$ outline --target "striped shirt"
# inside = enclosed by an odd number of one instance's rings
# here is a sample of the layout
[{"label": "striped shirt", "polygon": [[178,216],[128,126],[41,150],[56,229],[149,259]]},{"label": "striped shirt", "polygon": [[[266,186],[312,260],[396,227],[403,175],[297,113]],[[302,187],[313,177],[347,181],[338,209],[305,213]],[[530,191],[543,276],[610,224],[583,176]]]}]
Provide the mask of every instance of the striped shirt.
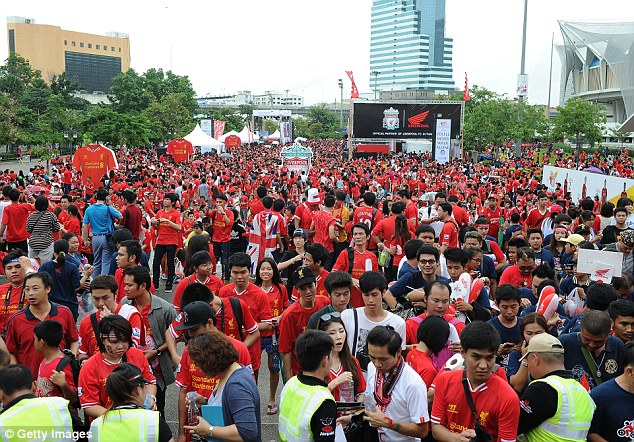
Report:
[{"label": "striped shirt", "polygon": [[44,250],[50,246],[54,242],[53,232],[58,232],[60,229],[60,225],[57,218],[54,213],[47,211],[35,211],[29,215],[26,225],[27,232],[31,234],[29,241],[29,247],[31,250],[40,251]]}]

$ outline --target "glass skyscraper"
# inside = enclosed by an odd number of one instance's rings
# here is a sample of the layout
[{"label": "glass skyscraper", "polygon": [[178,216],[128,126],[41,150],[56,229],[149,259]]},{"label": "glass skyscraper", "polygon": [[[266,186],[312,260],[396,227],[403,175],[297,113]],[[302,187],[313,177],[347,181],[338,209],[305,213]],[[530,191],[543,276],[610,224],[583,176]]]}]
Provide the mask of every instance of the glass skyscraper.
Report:
[{"label": "glass skyscraper", "polygon": [[388,91],[414,89],[430,90],[439,93],[455,90],[455,85],[452,76],[452,63],[453,39],[445,37],[445,0],[373,0],[371,19],[370,65],[370,85],[373,90],[384,90]]}]

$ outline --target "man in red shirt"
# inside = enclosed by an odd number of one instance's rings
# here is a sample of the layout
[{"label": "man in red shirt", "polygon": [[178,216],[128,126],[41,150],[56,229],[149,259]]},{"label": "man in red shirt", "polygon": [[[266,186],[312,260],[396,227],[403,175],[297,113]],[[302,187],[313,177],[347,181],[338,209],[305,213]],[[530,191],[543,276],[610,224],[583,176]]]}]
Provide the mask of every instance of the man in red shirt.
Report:
[{"label": "man in red shirt", "polygon": [[530,210],[526,219],[523,225],[523,230],[526,234],[527,228],[536,228],[541,229],[543,221],[548,217],[550,213],[547,208],[549,201],[548,195],[542,191],[538,193],[538,206]]},{"label": "man in red shirt", "polygon": [[452,216],[453,210],[455,206],[453,206],[449,203],[441,203],[438,207],[437,211],[438,215],[437,216],[440,221],[444,222],[444,225],[441,231],[439,238],[440,252],[443,253],[449,248],[457,248],[459,243],[458,241],[459,229],[457,222]]},{"label": "man in red shirt", "polygon": [[499,285],[508,284],[521,288],[532,288],[532,273],[535,268],[535,255],[533,250],[529,247],[524,247],[517,250],[517,264],[507,267],[502,273],[500,278]]},{"label": "man in red shirt", "polygon": [[402,189],[397,192],[396,202],[400,202],[404,204],[405,208],[404,213],[407,219],[413,226],[415,230],[418,226],[418,209],[415,203],[412,202],[411,197],[411,192],[404,189]]},{"label": "man in red shirt", "polygon": [[[214,388],[218,385],[219,376],[208,377],[198,368],[189,355],[188,347],[185,346],[179,366],[177,370],[176,383],[179,387],[178,410],[179,428],[181,432],[180,438],[187,435],[184,431],[182,426],[187,425],[187,393],[193,391],[197,393],[196,399],[204,403],[212,396]],[[183,311],[187,320],[177,327],[179,331],[187,332],[191,339],[207,333],[220,333],[216,328],[216,316],[214,311],[208,303],[201,301],[194,301],[185,305]],[[229,338],[238,352],[238,362],[247,368],[251,366],[250,354],[244,343],[235,339]]]},{"label": "man in red shirt", "polygon": [[146,358],[141,350],[133,347],[132,336],[132,330],[130,323],[121,316],[113,314],[102,319],[99,325],[99,333],[103,341],[104,349],[85,361],[80,372],[78,383],[79,389],[79,398],[81,406],[87,416],[93,419],[103,415],[111,405],[111,400],[105,389],[106,379],[115,368],[125,362],[136,366],[141,370],[143,378],[149,382],[145,386],[145,393],[150,394],[152,400],[149,407],[154,407],[156,403],[157,386],[155,377]]},{"label": "man in red shirt", "polygon": [[0,226],[0,242],[4,242],[3,234],[6,232],[7,251],[17,248],[26,253],[28,250],[27,240],[30,236],[26,229],[26,222],[29,214],[35,210],[33,203],[35,202],[34,196],[25,191],[25,194],[31,202],[30,204],[21,204],[19,201],[21,194],[17,189],[11,189],[8,194],[11,204],[5,207],[2,214],[2,218]]},{"label": "man in red shirt", "polygon": [[230,246],[231,232],[234,220],[234,213],[226,208],[228,199],[225,194],[218,194],[216,198],[216,209],[211,211],[208,216],[213,227],[213,234],[211,238],[213,246],[213,251],[216,258],[220,257],[224,279],[228,281],[229,279],[228,259],[230,254]]},{"label": "man in red shirt", "polygon": [[[119,315],[130,322],[132,329],[132,339],[134,346],[138,347],[141,342],[145,342],[145,330],[140,313],[132,306],[119,304],[116,298],[119,287],[115,278],[109,275],[99,275],[91,281],[90,288],[92,300],[97,311],[88,316],[83,318],[79,327],[79,347],[78,360],[86,359],[98,352],[103,344],[99,334],[99,330],[98,325],[101,319],[114,314]],[[122,281],[121,285],[125,287]]]},{"label": "man in red shirt", "polygon": [[71,164],[67,164],[63,174],[64,193],[67,194],[71,191],[72,185],[73,176],[72,172],[72,168]]},{"label": "man in red shirt", "polygon": [[[371,230],[380,222],[383,216],[381,211],[374,207],[376,200],[376,195],[372,192],[365,192],[361,202],[361,206],[355,209],[353,216],[353,224],[363,223]],[[370,237],[370,241],[367,245],[368,250],[373,251],[377,250],[376,242]]]},{"label": "man in red shirt", "polygon": [[9,282],[0,286],[0,333],[4,333],[7,324],[11,316],[23,308],[25,302],[26,296],[23,290],[24,281],[26,276],[25,270],[32,267],[29,260],[20,249],[14,249],[3,258],[3,266],[5,271],[5,275]]},{"label": "man in red shirt", "polygon": [[136,203],[137,196],[132,190],[125,190],[123,193],[123,198],[126,202],[126,206],[122,208],[121,213],[122,216],[118,223],[119,225],[128,229],[131,233],[134,240],[139,241],[142,228],[142,224],[143,216],[141,210]]},{"label": "man in red shirt", "polygon": [[224,285],[221,279],[212,274],[213,266],[211,256],[208,251],[198,251],[192,255],[190,265],[194,270],[194,274],[187,276],[177,285],[173,300],[173,304],[177,312],[181,312],[181,298],[184,291],[190,284],[197,283],[205,285],[210,289],[214,296],[218,296],[220,291]]},{"label": "man in red shirt", "polygon": [[458,197],[455,195],[451,195],[446,199],[451,205],[453,210],[452,211],[453,217],[457,223],[459,227],[464,227],[470,225],[470,218],[468,212],[457,204],[458,202]]},{"label": "man in red shirt", "polygon": [[54,319],[62,325],[64,338],[60,344],[60,349],[69,349],[73,354],[77,355],[79,344],[79,338],[75,322],[72,313],[67,307],[51,303],[48,299],[52,286],[52,280],[49,274],[44,272],[33,272],[26,276],[24,284],[24,291],[28,302],[27,306],[12,316],[7,326],[6,337],[6,345],[11,357],[12,363],[22,364],[30,368],[34,379],[37,379],[39,365],[43,359],[42,355],[37,352],[34,345],[34,335],[33,331],[36,325],[42,321],[49,319]]},{"label": "man in red shirt", "polygon": [[498,199],[495,194],[491,194],[487,201],[487,206],[483,210],[482,215],[490,221],[489,228],[487,234],[491,237],[497,240],[500,228],[500,220],[502,216],[502,209],[499,205]]},{"label": "man in red shirt", "polygon": [[338,234],[336,228],[336,221],[333,215],[335,201],[335,197],[331,195],[325,195],[322,207],[313,213],[313,221],[308,229],[315,232],[314,239],[315,244],[321,244],[328,250],[328,258],[322,265],[330,272],[334,263],[334,245],[338,240]]},{"label": "man in red shirt", "polygon": [[313,221],[313,212],[317,210],[322,201],[319,194],[319,190],[315,188],[310,188],[308,192],[307,200],[296,208],[294,219],[295,227],[304,229],[308,234],[309,238],[313,238],[315,231],[310,229]]},{"label": "man in red shirt", "polygon": [[[469,440],[476,436],[474,415],[477,410],[478,423],[487,434],[491,436],[493,441],[516,441],[520,412],[520,405],[517,395],[507,382],[498,376],[494,376],[492,371],[500,344],[499,334],[491,324],[478,321],[467,324],[461,335],[462,354],[466,365],[465,369],[443,372],[437,376],[432,386],[435,392],[431,417],[433,437],[438,441]],[[468,403],[465,390],[471,395],[475,408],[473,413]]]},{"label": "man in red shirt", "polygon": [[152,275],[154,287],[158,288],[160,283],[161,265],[164,256],[167,255],[167,278],[165,286],[165,292],[168,293],[173,290],[173,283],[175,271],[175,264],[174,262],[177,248],[182,242],[181,232],[182,228],[180,212],[173,207],[179,198],[173,193],[169,193],[165,195],[163,202],[163,209],[159,210],[156,217],[152,218],[152,224],[157,230],[157,241],[153,261]]},{"label": "man in red shirt", "polygon": [[289,307],[283,314],[279,324],[280,336],[278,347],[279,352],[283,354],[284,369],[284,373],[287,380],[298,374],[301,370],[301,366],[296,356],[295,349],[295,343],[299,335],[305,331],[309,320],[312,314],[324,307],[330,304],[329,298],[316,295],[316,280],[311,270],[307,267],[300,267],[295,272],[294,276],[296,281],[295,286],[298,290],[300,295],[300,299]]},{"label": "man in red shirt", "polygon": [[[224,298],[235,298],[244,300],[251,315],[258,325],[259,332],[263,332],[272,330],[272,313],[268,297],[262,289],[249,281],[251,260],[248,254],[239,252],[231,256],[229,260],[229,270],[233,283],[227,285],[220,289],[219,297]],[[253,371],[257,381],[261,360],[261,353],[262,353],[259,339],[249,349],[251,356]]]}]

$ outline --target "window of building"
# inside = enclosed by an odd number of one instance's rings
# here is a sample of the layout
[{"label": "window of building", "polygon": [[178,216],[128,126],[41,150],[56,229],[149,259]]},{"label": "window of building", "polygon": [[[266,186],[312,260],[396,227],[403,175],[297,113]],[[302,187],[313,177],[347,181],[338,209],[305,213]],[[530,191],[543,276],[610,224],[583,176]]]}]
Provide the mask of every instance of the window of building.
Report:
[{"label": "window of building", "polygon": [[113,45],[111,48],[112,53],[113,52],[115,51],[115,47]]},{"label": "window of building", "polygon": [[66,46],[68,44],[67,40],[64,40],[64,45]]},{"label": "window of building", "polygon": [[108,50],[108,46],[106,45],[104,45],[104,51],[107,51]]},{"label": "window of building", "polygon": [[88,48],[92,48],[92,43],[88,43]]},{"label": "window of building", "polygon": [[9,51],[10,53],[14,53],[15,51],[15,30],[13,29],[9,29]]},{"label": "window of building", "polygon": [[121,47],[119,47],[118,50],[118,52],[122,52]]},{"label": "window of building", "polygon": [[73,47],[76,46],[76,42],[74,41],[72,41],[71,44]]},{"label": "window of building", "polygon": [[95,47],[98,51],[100,49],[100,45],[98,44],[97,43]]},{"label": "window of building", "polygon": [[84,47],[84,43],[82,42],[80,42],[80,47],[83,48]]}]

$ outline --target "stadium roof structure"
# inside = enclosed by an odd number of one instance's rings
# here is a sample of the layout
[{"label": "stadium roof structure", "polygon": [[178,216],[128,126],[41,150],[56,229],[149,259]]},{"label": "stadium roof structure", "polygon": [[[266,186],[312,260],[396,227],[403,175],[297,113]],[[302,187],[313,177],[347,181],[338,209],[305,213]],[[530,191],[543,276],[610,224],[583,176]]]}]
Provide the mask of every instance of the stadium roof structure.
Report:
[{"label": "stadium roof structure", "polygon": [[628,118],[619,130],[626,132],[634,131],[634,22],[578,22],[558,21],[564,42],[563,46],[557,47],[562,61],[562,90],[572,85],[573,96],[599,101],[611,96],[622,98],[625,112],[621,119]]}]

